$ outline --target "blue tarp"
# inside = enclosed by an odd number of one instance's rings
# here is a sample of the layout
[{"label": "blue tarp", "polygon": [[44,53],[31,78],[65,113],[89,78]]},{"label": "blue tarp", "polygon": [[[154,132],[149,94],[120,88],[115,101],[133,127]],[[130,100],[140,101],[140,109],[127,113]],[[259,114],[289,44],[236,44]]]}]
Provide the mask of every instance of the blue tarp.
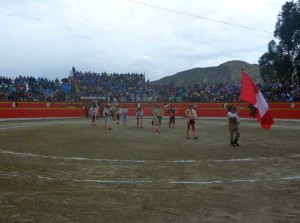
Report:
[{"label": "blue tarp", "polygon": [[69,93],[71,93],[71,85],[69,84],[65,84],[61,85],[61,90],[68,94]]}]

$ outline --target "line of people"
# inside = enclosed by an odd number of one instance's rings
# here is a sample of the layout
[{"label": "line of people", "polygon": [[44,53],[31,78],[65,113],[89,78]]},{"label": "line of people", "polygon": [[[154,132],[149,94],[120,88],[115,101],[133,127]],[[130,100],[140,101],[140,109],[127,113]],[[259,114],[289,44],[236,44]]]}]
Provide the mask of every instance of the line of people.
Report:
[{"label": "line of people", "polygon": [[[108,130],[112,130],[111,121],[112,117],[116,120],[116,124],[119,125],[121,117],[123,126],[127,127],[128,117],[128,110],[126,106],[120,109],[119,105],[113,106],[107,103],[104,108],[102,114],[104,118],[104,129]],[[199,139],[196,133],[195,122],[197,115],[196,109],[191,104],[185,111],[185,116],[187,124],[186,127],[186,139],[190,139],[189,133],[192,128],[193,139]],[[157,133],[161,133],[162,120],[164,116],[164,113],[160,106],[161,105],[156,105],[151,112],[153,116],[151,122],[152,126],[155,126],[155,130]],[[175,128],[176,113],[177,113],[176,109],[172,104],[168,110],[169,120],[168,124],[169,128]],[[136,128],[143,128],[143,123],[144,113],[142,108],[138,105],[136,112]],[[91,115],[92,121],[92,125],[96,127],[96,121],[99,114],[99,108],[97,105],[93,105],[90,110],[89,114]]]},{"label": "line of people", "polygon": [[[232,147],[239,146],[238,141],[240,137],[240,131],[239,127],[240,123],[240,119],[237,112],[237,108],[233,106],[229,105],[227,107],[228,111],[227,115],[228,119],[228,127],[230,135],[230,143]],[[189,105],[189,107],[185,109],[186,131],[186,139],[190,139],[190,131],[192,128],[191,132],[194,140],[198,139],[196,128],[197,111],[196,110],[195,105]],[[152,114],[153,116],[151,122],[152,126],[155,126],[155,130],[157,133],[161,133],[162,120],[164,113],[159,104],[153,108]],[[117,104],[114,110],[116,117],[116,124],[119,125],[121,116],[122,117],[122,125],[126,128],[128,120],[128,110],[125,105],[122,109]],[[113,112],[112,106],[108,102],[103,110],[104,124],[104,130],[112,130],[111,119]],[[177,113],[176,109],[172,104],[168,110],[169,118],[169,122],[168,124],[169,128],[175,128],[176,113]],[[136,113],[136,128],[143,128],[143,123],[144,113],[141,107],[138,105]],[[92,125],[96,127],[96,122],[99,110],[99,106],[92,106],[90,112],[92,119]]]}]

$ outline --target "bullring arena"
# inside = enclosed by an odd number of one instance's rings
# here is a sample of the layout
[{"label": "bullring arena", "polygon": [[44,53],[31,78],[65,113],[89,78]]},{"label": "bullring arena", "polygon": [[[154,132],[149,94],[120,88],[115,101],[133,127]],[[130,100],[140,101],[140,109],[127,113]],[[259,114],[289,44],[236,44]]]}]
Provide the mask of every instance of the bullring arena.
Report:
[{"label": "bullring arena", "polygon": [[[205,117],[200,103],[199,116],[195,123],[199,140],[185,139],[185,120],[181,116],[176,119],[176,128],[168,128],[168,116],[163,118],[162,133],[156,133],[151,123],[151,117],[144,119],[144,128],[137,128],[134,117],[129,118],[128,126],[112,124],[113,130],[104,130],[104,119],[98,118],[95,128],[91,124],[91,120],[83,117],[24,119],[3,118],[0,122],[0,157],[1,161],[0,176],[0,222],[216,222],[300,222],[300,155],[299,144],[300,126],[297,120],[276,119],[270,131],[264,130],[257,121],[246,118],[246,110],[241,107],[242,118],[240,128],[241,132],[240,147],[230,147],[225,109],[211,110],[216,115],[218,111],[223,117]],[[279,111],[285,114],[290,113],[287,109]],[[20,105],[19,112],[24,114]]]}]

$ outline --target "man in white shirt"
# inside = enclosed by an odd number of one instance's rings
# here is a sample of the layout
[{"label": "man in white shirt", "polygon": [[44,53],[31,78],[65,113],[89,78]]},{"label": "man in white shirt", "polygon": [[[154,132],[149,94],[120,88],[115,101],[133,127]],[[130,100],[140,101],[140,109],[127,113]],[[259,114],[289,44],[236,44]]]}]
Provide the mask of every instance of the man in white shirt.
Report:
[{"label": "man in white shirt", "polygon": [[137,122],[137,129],[138,127],[143,128],[143,119],[144,113],[142,109],[140,108],[142,107],[138,107],[137,110],[136,114]]},{"label": "man in white shirt", "polygon": [[90,110],[90,112],[92,119],[92,125],[95,126],[96,124],[96,119],[98,112],[97,107],[93,107],[93,105]]},{"label": "man in white shirt", "polygon": [[111,115],[110,104],[106,104],[106,105],[103,111],[103,116],[105,119],[105,129],[111,130],[111,126],[110,117]]}]

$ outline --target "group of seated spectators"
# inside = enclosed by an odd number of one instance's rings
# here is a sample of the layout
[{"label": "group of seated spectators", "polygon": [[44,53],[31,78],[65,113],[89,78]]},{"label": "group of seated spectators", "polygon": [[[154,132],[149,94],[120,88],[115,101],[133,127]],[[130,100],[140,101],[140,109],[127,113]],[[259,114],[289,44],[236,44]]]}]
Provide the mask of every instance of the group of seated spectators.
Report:
[{"label": "group of seated spectators", "polygon": [[[116,100],[120,102],[219,102],[217,101],[235,102],[239,102],[241,83],[209,83],[199,80],[199,82],[189,85],[175,83],[163,84],[151,84],[149,80],[145,81],[145,74],[129,73],[119,73],[108,74],[105,72],[101,73],[81,72],[75,71],[67,78],[51,80],[44,78],[24,77],[20,76],[14,79],[0,76],[0,101],[7,101],[79,101],[81,97],[101,97],[108,101]],[[275,81],[258,83],[257,85],[267,101],[295,101],[299,100],[300,88],[296,81],[286,80],[282,81],[278,80]]]},{"label": "group of seated spectators", "polygon": [[71,86],[68,79],[66,77],[60,81],[57,78],[53,81],[46,78],[22,77],[21,75],[13,80],[11,78],[1,77],[0,75],[0,100],[3,101],[64,101],[68,101],[72,100]]}]

